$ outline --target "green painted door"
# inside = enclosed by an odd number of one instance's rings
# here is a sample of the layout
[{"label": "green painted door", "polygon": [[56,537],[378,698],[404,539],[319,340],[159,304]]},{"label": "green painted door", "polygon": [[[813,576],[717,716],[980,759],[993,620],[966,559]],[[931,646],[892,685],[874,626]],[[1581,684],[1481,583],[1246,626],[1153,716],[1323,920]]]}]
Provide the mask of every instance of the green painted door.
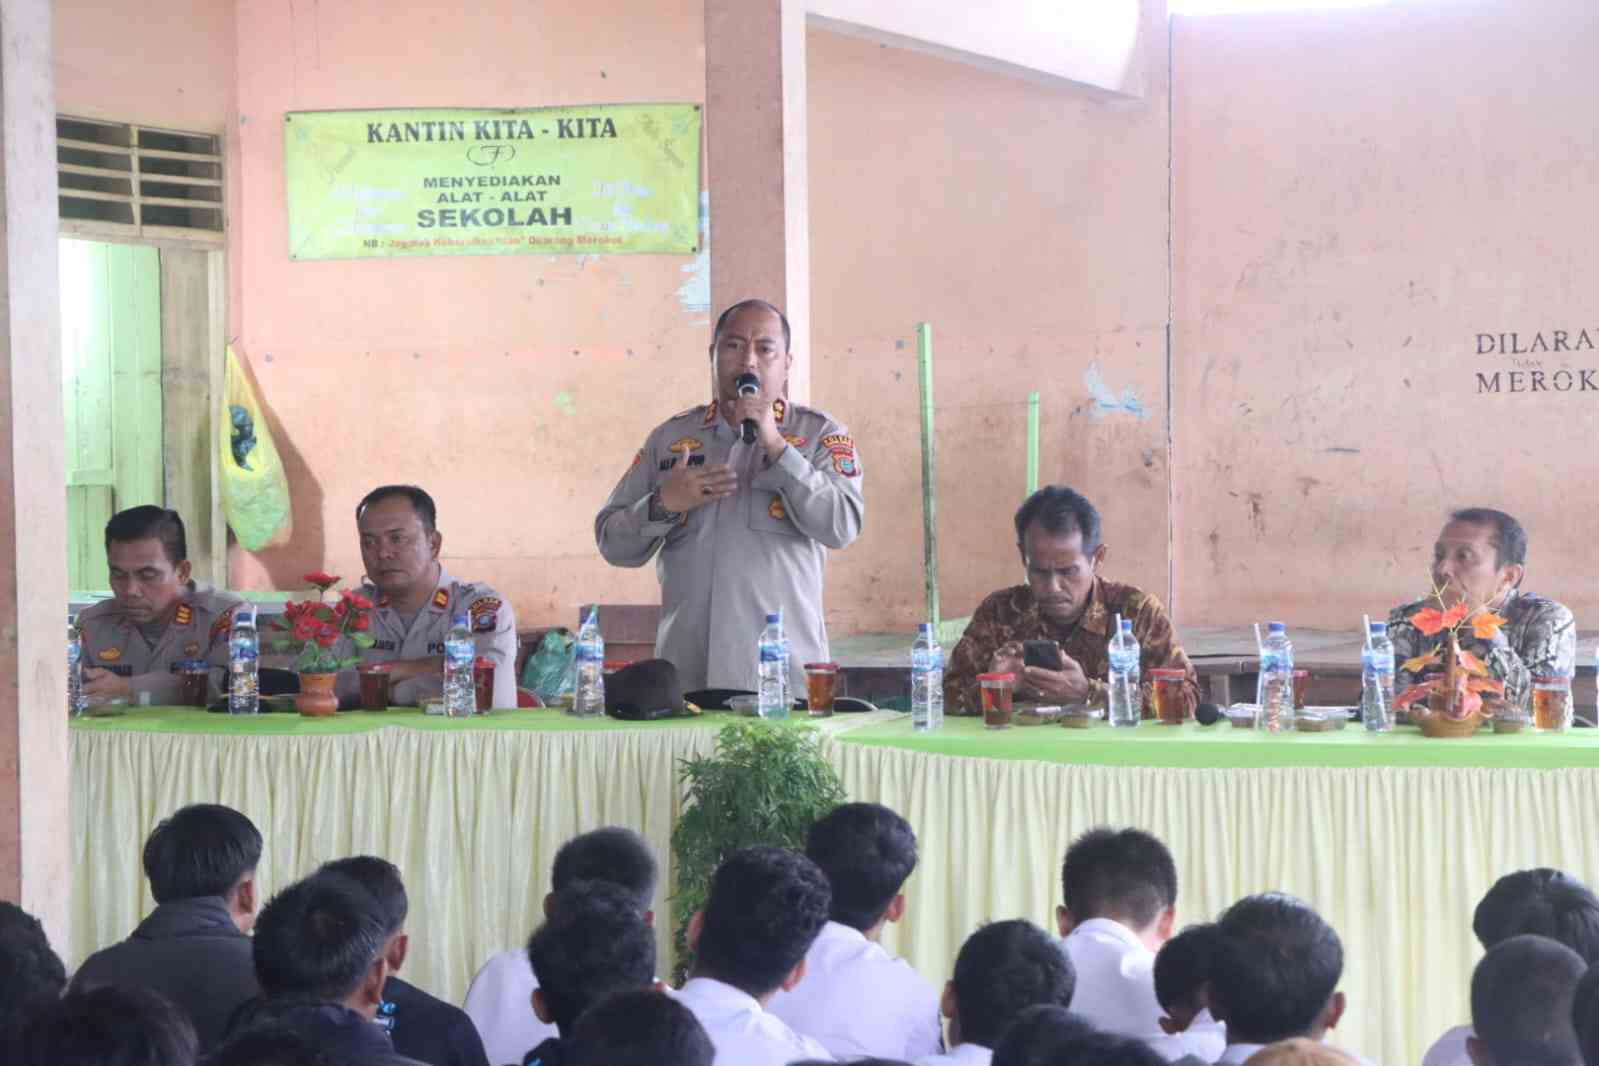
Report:
[{"label": "green painted door", "polygon": [[142,504],[163,504],[160,285],[159,253],[152,247],[64,239],[60,241],[61,322],[66,441],[69,588],[77,592],[109,589],[103,539],[105,522],[118,510]]}]

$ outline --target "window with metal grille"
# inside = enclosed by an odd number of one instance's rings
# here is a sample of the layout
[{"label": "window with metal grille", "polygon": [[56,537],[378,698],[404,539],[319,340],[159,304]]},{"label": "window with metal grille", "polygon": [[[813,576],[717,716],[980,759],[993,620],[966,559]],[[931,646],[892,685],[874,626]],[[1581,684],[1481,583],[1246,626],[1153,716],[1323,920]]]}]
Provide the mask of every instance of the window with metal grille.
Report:
[{"label": "window with metal grille", "polygon": [[181,239],[221,245],[223,238],[223,192],[220,136],[62,116],[57,117],[57,139],[60,217],[62,234]]}]

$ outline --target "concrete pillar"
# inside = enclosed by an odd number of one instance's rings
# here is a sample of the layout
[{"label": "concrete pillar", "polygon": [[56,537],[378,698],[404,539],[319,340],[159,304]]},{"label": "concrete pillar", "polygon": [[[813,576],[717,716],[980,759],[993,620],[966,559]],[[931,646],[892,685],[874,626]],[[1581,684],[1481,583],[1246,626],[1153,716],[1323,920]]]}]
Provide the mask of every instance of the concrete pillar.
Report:
[{"label": "concrete pillar", "polygon": [[0,509],[0,898],[15,901],[44,921],[53,944],[63,953],[67,945],[70,865],[68,795],[68,745],[65,689],[66,541],[62,375],[59,334],[58,221],[50,0],[0,0],[0,190],[4,206],[0,264]]},{"label": "concrete pillar", "polygon": [[806,5],[803,0],[705,0],[707,184],[710,208],[710,282],[712,315],[739,298],[760,297],[784,307],[794,332],[794,360],[788,383],[791,397],[807,403],[810,392],[810,308],[806,118]]}]

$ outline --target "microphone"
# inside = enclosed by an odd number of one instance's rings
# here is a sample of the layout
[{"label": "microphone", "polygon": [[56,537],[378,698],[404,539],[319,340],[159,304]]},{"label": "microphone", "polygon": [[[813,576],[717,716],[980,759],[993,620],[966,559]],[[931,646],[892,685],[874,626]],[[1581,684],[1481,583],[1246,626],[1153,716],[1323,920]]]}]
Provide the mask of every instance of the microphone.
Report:
[{"label": "microphone", "polygon": [[1216,704],[1208,702],[1203,702],[1197,705],[1195,712],[1195,718],[1201,726],[1208,726],[1213,725],[1221,718],[1221,712]]},{"label": "microphone", "polygon": [[[751,396],[758,396],[760,389],[760,380],[753,372],[746,371],[737,378],[736,383],[737,392],[740,397]],[[746,444],[752,444],[756,441],[757,425],[753,419],[744,419],[741,428],[742,441]]]}]

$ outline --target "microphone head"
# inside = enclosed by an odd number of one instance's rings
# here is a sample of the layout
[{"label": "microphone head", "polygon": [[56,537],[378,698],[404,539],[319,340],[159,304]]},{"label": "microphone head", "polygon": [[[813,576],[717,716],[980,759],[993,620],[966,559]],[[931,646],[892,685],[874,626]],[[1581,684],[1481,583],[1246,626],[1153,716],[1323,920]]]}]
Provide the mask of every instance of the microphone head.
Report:
[{"label": "microphone head", "polygon": [[1199,724],[1203,726],[1214,725],[1221,717],[1220,709],[1215,703],[1203,702],[1196,706],[1195,717]]},{"label": "microphone head", "polygon": [[760,379],[752,372],[746,371],[736,379],[736,386],[739,396],[749,396],[758,395],[760,388]]}]

